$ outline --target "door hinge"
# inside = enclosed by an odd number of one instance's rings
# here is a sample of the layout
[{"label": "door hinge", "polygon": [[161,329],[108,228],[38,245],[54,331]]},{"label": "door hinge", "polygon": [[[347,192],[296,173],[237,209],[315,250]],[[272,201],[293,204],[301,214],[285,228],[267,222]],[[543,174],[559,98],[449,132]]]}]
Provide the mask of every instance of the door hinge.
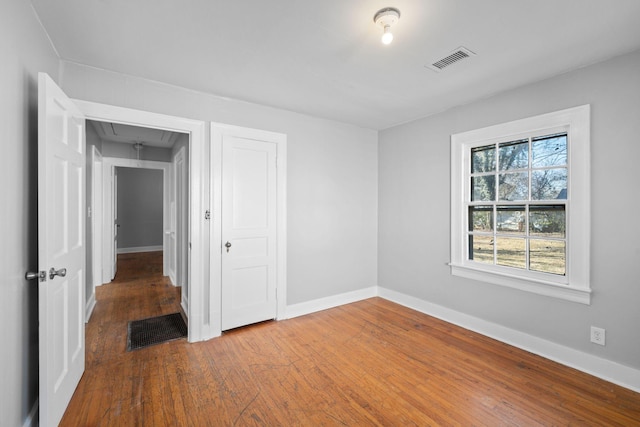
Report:
[{"label": "door hinge", "polygon": [[211,214],[210,210],[206,210],[205,213],[205,220],[209,220],[211,218]]}]

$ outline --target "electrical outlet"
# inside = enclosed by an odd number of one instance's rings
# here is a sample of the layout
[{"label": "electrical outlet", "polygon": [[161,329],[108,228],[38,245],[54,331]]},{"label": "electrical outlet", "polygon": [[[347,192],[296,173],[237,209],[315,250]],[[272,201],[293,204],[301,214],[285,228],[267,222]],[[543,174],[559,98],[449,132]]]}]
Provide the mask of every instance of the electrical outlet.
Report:
[{"label": "electrical outlet", "polygon": [[605,329],[596,327],[595,326],[591,326],[591,330],[590,339],[591,342],[597,344],[604,346],[605,344]]}]

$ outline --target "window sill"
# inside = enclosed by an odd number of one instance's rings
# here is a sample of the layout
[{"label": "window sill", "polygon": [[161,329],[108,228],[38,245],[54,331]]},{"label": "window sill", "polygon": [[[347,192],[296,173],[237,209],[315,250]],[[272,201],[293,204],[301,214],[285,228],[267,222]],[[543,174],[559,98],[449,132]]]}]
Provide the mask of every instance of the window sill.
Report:
[{"label": "window sill", "polygon": [[572,287],[551,282],[547,282],[504,273],[483,270],[466,265],[450,264],[452,275],[508,287],[521,290],[532,293],[583,304],[590,305],[591,295],[591,290],[587,288]]}]

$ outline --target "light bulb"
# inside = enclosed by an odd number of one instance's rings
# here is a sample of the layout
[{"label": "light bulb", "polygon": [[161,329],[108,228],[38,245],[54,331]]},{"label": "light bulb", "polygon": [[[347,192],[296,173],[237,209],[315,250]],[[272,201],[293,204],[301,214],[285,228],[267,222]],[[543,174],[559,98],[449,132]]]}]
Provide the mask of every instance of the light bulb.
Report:
[{"label": "light bulb", "polygon": [[391,43],[393,39],[393,35],[390,31],[390,27],[389,26],[385,26],[384,28],[384,32],[382,36],[381,40],[383,44],[387,45]]}]

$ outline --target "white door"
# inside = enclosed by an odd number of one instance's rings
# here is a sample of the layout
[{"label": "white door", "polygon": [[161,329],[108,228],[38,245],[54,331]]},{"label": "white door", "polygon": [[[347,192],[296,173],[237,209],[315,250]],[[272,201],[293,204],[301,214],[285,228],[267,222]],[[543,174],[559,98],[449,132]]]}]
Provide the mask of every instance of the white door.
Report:
[{"label": "white door", "polygon": [[38,217],[39,271],[46,272],[45,281],[39,281],[39,398],[40,426],[54,426],[58,424],[84,371],[85,356],[84,327],[85,283],[84,213],[85,207],[84,177],[85,155],[85,119],[75,106],[46,74],[40,72],[38,84],[39,101],[38,120]]},{"label": "white door", "polygon": [[188,174],[184,157],[184,150],[180,150],[180,161],[176,164],[177,186],[178,190],[177,195],[177,236],[177,273],[179,282],[183,288],[183,296],[187,288],[187,264],[188,230],[187,226],[188,214],[188,203],[187,199],[188,189]]},{"label": "white door", "polygon": [[188,270],[187,261],[188,239],[188,204],[187,195],[189,190],[188,185],[188,172],[186,167],[185,154],[185,149],[181,148],[175,156],[173,160],[174,170],[174,196],[175,204],[174,208],[175,216],[175,240],[173,247],[175,248],[176,272],[177,285],[181,286],[181,294],[182,306],[185,312],[188,312]]},{"label": "white door", "polygon": [[169,242],[167,250],[163,255],[164,257],[168,259],[168,274],[174,286],[180,286],[180,282],[178,280],[176,263],[177,255],[176,225],[177,221],[177,207],[175,189],[175,179],[174,182],[172,198],[173,198],[170,203],[170,219],[169,223],[170,225],[169,229],[165,230],[165,235],[169,237]]},{"label": "white door", "polygon": [[222,331],[266,320],[275,318],[277,313],[276,286],[276,222],[277,218],[276,195],[276,144],[235,135],[225,134],[222,141],[222,300]]},{"label": "white door", "polygon": [[91,214],[92,220],[92,244],[93,286],[95,287],[103,284],[103,266],[102,247],[103,207],[103,167],[102,156],[95,146],[93,147],[92,156],[92,183],[93,187],[92,192],[92,210]]},{"label": "white door", "polygon": [[118,188],[118,171],[116,167],[112,167],[113,175],[112,185],[113,185],[111,194],[113,198],[112,200],[113,216],[113,236],[112,267],[112,272],[111,276],[110,281],[114,279],[116,275],[117,271],[117,263],[118,235],[120,226],[118,222],[118,206],[117,202],[118,198],[117,196]]}]

